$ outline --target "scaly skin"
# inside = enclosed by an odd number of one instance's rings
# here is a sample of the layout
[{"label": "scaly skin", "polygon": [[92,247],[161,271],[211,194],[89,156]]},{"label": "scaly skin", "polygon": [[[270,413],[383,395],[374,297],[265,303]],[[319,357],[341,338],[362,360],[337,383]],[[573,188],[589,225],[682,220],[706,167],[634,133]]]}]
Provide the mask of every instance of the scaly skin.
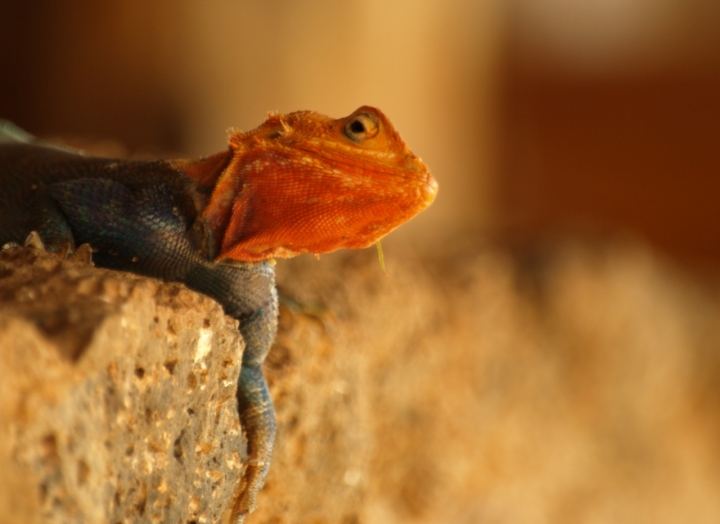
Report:
[{"label": "scaly skin", "polygon": [[95,264],[182,283],[221,302],[227,314],[238,319],[245,346],[237,395],[241,421],[247,434],[249,460],[233,505],[233,519],[240,523],[257,505],[256,499],[268,473],[275,436],[275,413],[261,367],[277,330],[277,306],[272,259],[290,257],[303,253],[324,253],[343,248],[361,248],[369,246],[428,206],[436,196],[437,185],[424,164],[411,153],[386,117],[379,110],[365,106],[345,118],[335,120],[306,110],[285,115],[273,114],[253,132],[231,132],[228,150],[199,160],[135,161],[94,158],[45,145],[0,121],[0,246],[8,242],[21,243],[35,230],[50,251],[65,253],[86,242],[93,248]]}]

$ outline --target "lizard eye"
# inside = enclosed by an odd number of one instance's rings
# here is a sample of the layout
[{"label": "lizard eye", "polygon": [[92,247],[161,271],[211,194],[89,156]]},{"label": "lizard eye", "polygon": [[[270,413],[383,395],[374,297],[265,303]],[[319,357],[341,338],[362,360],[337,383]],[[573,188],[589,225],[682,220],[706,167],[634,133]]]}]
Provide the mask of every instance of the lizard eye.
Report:
[{"label": "lizard eye", "polygon": [[351,140],[357,142],[375,137],[378,132],[378,127],[376,117],[370,113],[361,113],[354,116],[351,120],[347,122],[344,128],[345,135]]}]

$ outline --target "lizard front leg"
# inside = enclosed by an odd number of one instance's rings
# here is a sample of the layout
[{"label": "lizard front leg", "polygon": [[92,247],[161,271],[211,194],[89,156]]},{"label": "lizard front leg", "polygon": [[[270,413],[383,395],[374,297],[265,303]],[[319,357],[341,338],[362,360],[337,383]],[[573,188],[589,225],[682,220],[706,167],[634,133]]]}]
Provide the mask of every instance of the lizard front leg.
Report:
[{"label": "lizard front leg", "polygon": [[257,495],[264,485],[268,474],[276,435],[276,418],[273,404],[261,366],[275,338],[277,327],[278,306],[273,267],[270,263],[220,263],[204,264],[187,276],[186,284],[219,300],[227,313],[240,321],[240,330],[245,343],[245,348],[237,393],[238,407],[242,424],[248,440],[248,465],[233,503],[232,520],[241,524],[246,514],[253,512],[257,505]]},{"label": "lizard front leg", "polygon": [[185,283],[189,287],[218,301],[227,314],[237,319],[245,345],[237,395],[240,418],[248,440],[248,465],[233,505],[233,515],[241,523],[245,515],[255,509],[257,494],[264,485],[269,469],[276,432],[275,412],[261,366],[275,338],[278,312],[274,267],[268,262],[252,263],[208,260],[193,244],[188,234],[189,224],[179,212],[172,192],[166,186],[153,184],[133,186],[106,179],[82,179],[53,186],[51,193],[60,206],[72,229],[76,242],[89,242],[97,251],[95,259],[97,265]]}]

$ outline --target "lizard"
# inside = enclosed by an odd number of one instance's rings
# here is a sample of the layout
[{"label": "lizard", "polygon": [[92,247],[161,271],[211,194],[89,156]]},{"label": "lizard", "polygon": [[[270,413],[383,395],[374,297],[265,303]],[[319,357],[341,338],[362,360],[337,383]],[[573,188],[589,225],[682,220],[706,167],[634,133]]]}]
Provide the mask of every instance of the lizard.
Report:
[{"label": "lizard", "polygon": [[238,320],[244,345],[237,391],[239,417],[247,437],[248,460],[233,502],[232,519],[239,523],[257,507],[257,496],[268,474],[276,433],[275,410],[261,366],[277,332],[278,303],[274,271],[275,259],[309,253],[317,255],[343,248],[366,248],[431,204],[439,187],[425,164],[410,151],[386,116],[380,110],[365,105],[346,117],[334,119],[308,110],[286,114],[270,113],[266,121],[252,131],[230,130],[227,150],[197,159],[132,160],[95,157],[39,140],[7,122],[0,122],[0,245],[30,244],[64,256],[92,251],[92,262],[99,266],[181,283],[220,302],[226,314]]}]

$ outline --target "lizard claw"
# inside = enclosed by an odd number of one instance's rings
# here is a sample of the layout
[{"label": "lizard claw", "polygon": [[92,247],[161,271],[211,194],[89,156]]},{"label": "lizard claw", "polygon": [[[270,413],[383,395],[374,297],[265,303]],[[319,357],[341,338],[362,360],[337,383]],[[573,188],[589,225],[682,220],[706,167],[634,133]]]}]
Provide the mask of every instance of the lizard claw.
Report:
[{"label": "lizard claw", "polygon": [[36,249],[46,251],[45,245],[37,231],[31,231],[27,237],[24,243],[24,247],[32,247]]},{"label": "lizard claw", "polygon": [[79,262],[85,263],[92,264],[92,250],[88,242],[80,245],[77,249],[65,258]]}]

